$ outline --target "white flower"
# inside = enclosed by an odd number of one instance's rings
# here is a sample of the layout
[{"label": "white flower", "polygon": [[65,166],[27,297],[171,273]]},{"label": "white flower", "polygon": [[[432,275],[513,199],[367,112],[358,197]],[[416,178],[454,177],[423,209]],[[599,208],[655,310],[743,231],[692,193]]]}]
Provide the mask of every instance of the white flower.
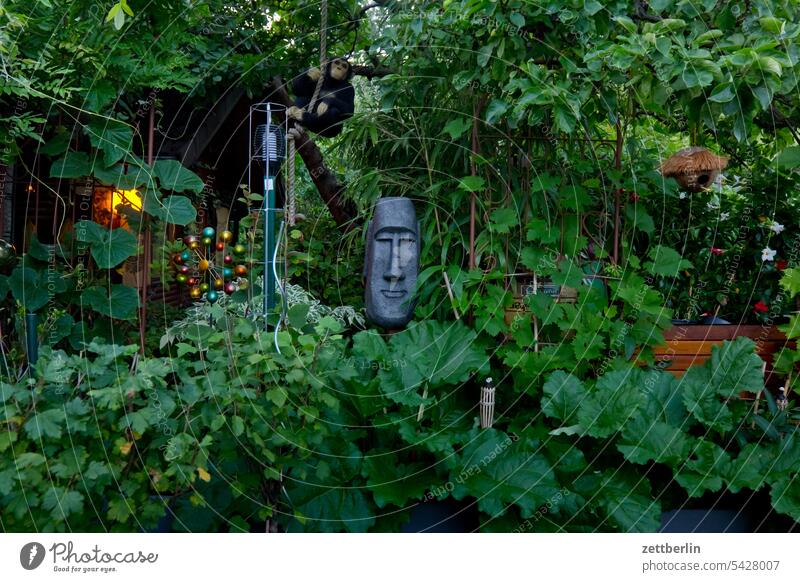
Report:
[{"label": "white flower", "polygon": [[775,256],[777,253],[777,251],[772,249],[768,247],[765,247],[762,251],[762,262],[765,261],[773,261]]},{"label": "white flower", "polygon": [[775,221],[773,221],[770,227],[770,228],[775,234],[779,234],[785,229],[784,225],[781,224]]},{"label": "white flower", "polygon": [[721,221],[728,220],[730,216],[731,215],[727,212],[722,212],[721,214],[720,212],[719,218]]},{"label": "white flower", "polygon": [[679,199],[685,199],[687,196],[686,192],[680,192],[679,195]]}]

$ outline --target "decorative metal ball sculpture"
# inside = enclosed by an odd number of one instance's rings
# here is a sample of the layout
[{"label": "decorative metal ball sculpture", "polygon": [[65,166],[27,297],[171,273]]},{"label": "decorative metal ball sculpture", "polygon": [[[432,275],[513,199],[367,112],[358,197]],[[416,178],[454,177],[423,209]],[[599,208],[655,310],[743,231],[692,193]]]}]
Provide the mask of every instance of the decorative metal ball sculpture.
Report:
[{"label": "decorative metal ball sculpture", "polygon": [[246,247],[237,244],[232,248],[228,248],[233,238],[233,233],[226,230],[219,233],[219,239],[215,240],[215,228],[206,226],[199,235],[191,234],[184,237],[183,242],[187,249],[174,255],[173,262],[177,282],[188,287],[190,297],[194,300],[205,300],[212,304],[218,301],[221,293],[231,295],[239,289],[246,289],[247,282],[246,278],[248,271],[245,261]]}]

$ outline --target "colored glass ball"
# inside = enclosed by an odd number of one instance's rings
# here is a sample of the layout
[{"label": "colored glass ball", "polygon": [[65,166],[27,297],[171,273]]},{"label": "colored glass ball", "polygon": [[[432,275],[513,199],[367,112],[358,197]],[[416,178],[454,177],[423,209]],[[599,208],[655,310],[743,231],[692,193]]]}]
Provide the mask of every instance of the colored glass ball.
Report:
[{"label": "colored glass ball", "polygon": [[238,244],[234,246],[233,250],[234,254],[239,255],[244,255],[246,252],[246,248],[244,245]]},{"label": "colored glass ball", "polygon": [[234,274],[234,270],[227,267],[223,269],[223,277],[227,279],[228,279],[232,278]]},{"label": "colored glass ball", "polygon": [[207,283],[201,283],[199,289],[203,292],[207,292],[210,288],[209,284]]},{"label": "colored glass ball", "polygon": [[203,259],[199,261],[198,266],[198,267],[201,272],[203,271],[207,271],[210,267],[211,266],[210,261],[207,260],[207,259]]},{"label": "colored glass ball", "polygon": [[174,262],[179,264],[183,262],[182,255],[181,253],[176,253],[173,257]]},{"label": "colored glass ball", "polygon": [[231,255],[225,255],[223,260],[225,264],[231,264],[233,263],[233,259]]},{"label": "colored glass ball", "polygon": [[215,229],[214,228],[209,226],[210,227],[205,227],[202,231],[202,236],[206,238],[209,238],[214,237],[215,233]]},{"label": "colored glass ball", "polygon": [[200,288],[196,287],[192,287],[189,292],[191,298],[195,299],[199,299],[202,295],[202,292]]},{"label": "colored glass ball", "polygon": [[188,275],[190,270],[188,265],[181,265],[179,269],[179,271],[181,274]]},{"label": "colored glass ball", "polygon": [[231,231],[225,230],[220,233],[220,237],[222,241],[226,242],[230,242],[233,238],[233,234]]},{"label": "colored glass ball", "polygon": [[212,245],[213,241],[213,238],[209,237],[204,237],[202,240],[203,245],[208,246]]},{"label": "colored glass ball", "polygon": [[189,260],[191,256],[192,255],[188,252],[190,251],[183,251],[180,255],[181,261],[184,262]]},{"label": "colored glass ball", "polygon": [[220,241],[219,240],[216,244],[216,250],[219,251],[224,251],[224,247],[225,247],[224,243]]},{"label": "colored glass ball", "polygon": [[188,279],[186,276],[187,275],[179,274],[176,277],[176,279],[178,283],[182,284],[186,283]]},{"label": "colored glass ball", "polygon": [[217,289],[222,289],[224,286],[224,280],[221,278],[216,278],[214,281],[214,287]]},{"label": "colored glass ball", "polygon": [[206,296],[209,302],[212,303],[216,302],[218,300],[219,296],[217,292],[213,290],[209,290],[211,291],[208,291]]},{"label": "colored glass ball", "polygon": [[188,245],[190,249],[195,250],[199,248],[200,246],[200,241],[198,240],[194,240]]},{"label": "colored glass ball", "polygon": [[234,269],[235,274],[239,277],[243,277],[247,275],[247,270],[246,266],[242,265],[237,265]]},{"label": "colored glass ball", "polygon": [[228,295],[229,295],[235,292],[237,288],[235,284],[231,282],[228,282],[224,287],[224,292]]},{"label": "colored glass ball", "polygon": [[191,277],[190,277],[187,282],[189,286],[194,286],[198,285],[199,281],[197,278]]},{"label": "colored glass ball", "polygon": [[197,241],[198,239],[199,238],[195,235],[186,235],[183,239],[184,244],[188,246],[190,246],[192,243]]}]

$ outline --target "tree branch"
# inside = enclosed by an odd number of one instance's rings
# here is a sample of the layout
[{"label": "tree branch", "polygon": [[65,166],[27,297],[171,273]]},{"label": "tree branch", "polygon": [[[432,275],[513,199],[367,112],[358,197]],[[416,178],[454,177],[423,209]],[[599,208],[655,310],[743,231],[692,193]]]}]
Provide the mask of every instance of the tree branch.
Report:
[{"label": "tree branch", "polygon": [[[326,166],[320,149],[304,130],[295,135],[295,145],[296,151],[303,160],[316,187],[334,219],[338,227],[347,232],[355,227],[354,219],[358,213],[353,204],[344,200],[343,194],[347,186],[340,182],[335,174]],[[288,108],[294,104],[288,93],[285,84],[280,77],[274,77],[271,86],[271,92],[268,99],[281,104]],[[290,119],[288,123],[290,130],[295,127],[294,120]]]},{"label": "tree branch", "polygon": [[353,65],[353,74],[356,75],[365,77],[370,80],[376,77],[382,77],[394,73],[394,71],[387,67],[379,66]]}]

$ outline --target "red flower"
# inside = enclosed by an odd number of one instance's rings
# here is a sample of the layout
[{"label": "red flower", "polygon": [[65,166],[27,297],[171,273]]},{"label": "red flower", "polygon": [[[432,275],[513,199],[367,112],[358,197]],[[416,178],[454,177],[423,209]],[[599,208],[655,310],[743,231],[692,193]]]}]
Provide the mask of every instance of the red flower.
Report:
[{"label": "red flower", "polygon": [[768,310],[768,306],[761,300],[759,300],[754,306],[753,312],[757,313],[766,313]]},{"label": "red flower", "polygon": [[711,254],[718,256],[723,254],[725,252],[723,249],[714,247],[711,247],[710,250]]},{"label": "red flower", "polygon": [[639,200],[640,199],[640,195],[637,194],[639,193],[633,192],[629,197],[632,202],[635,202]]},{"label": "red flower", "polygon": [[788,266],[788,261],[783,259],[779,259],[775,261],[775,266],[778,270],[782,271],[785,270]]}]

